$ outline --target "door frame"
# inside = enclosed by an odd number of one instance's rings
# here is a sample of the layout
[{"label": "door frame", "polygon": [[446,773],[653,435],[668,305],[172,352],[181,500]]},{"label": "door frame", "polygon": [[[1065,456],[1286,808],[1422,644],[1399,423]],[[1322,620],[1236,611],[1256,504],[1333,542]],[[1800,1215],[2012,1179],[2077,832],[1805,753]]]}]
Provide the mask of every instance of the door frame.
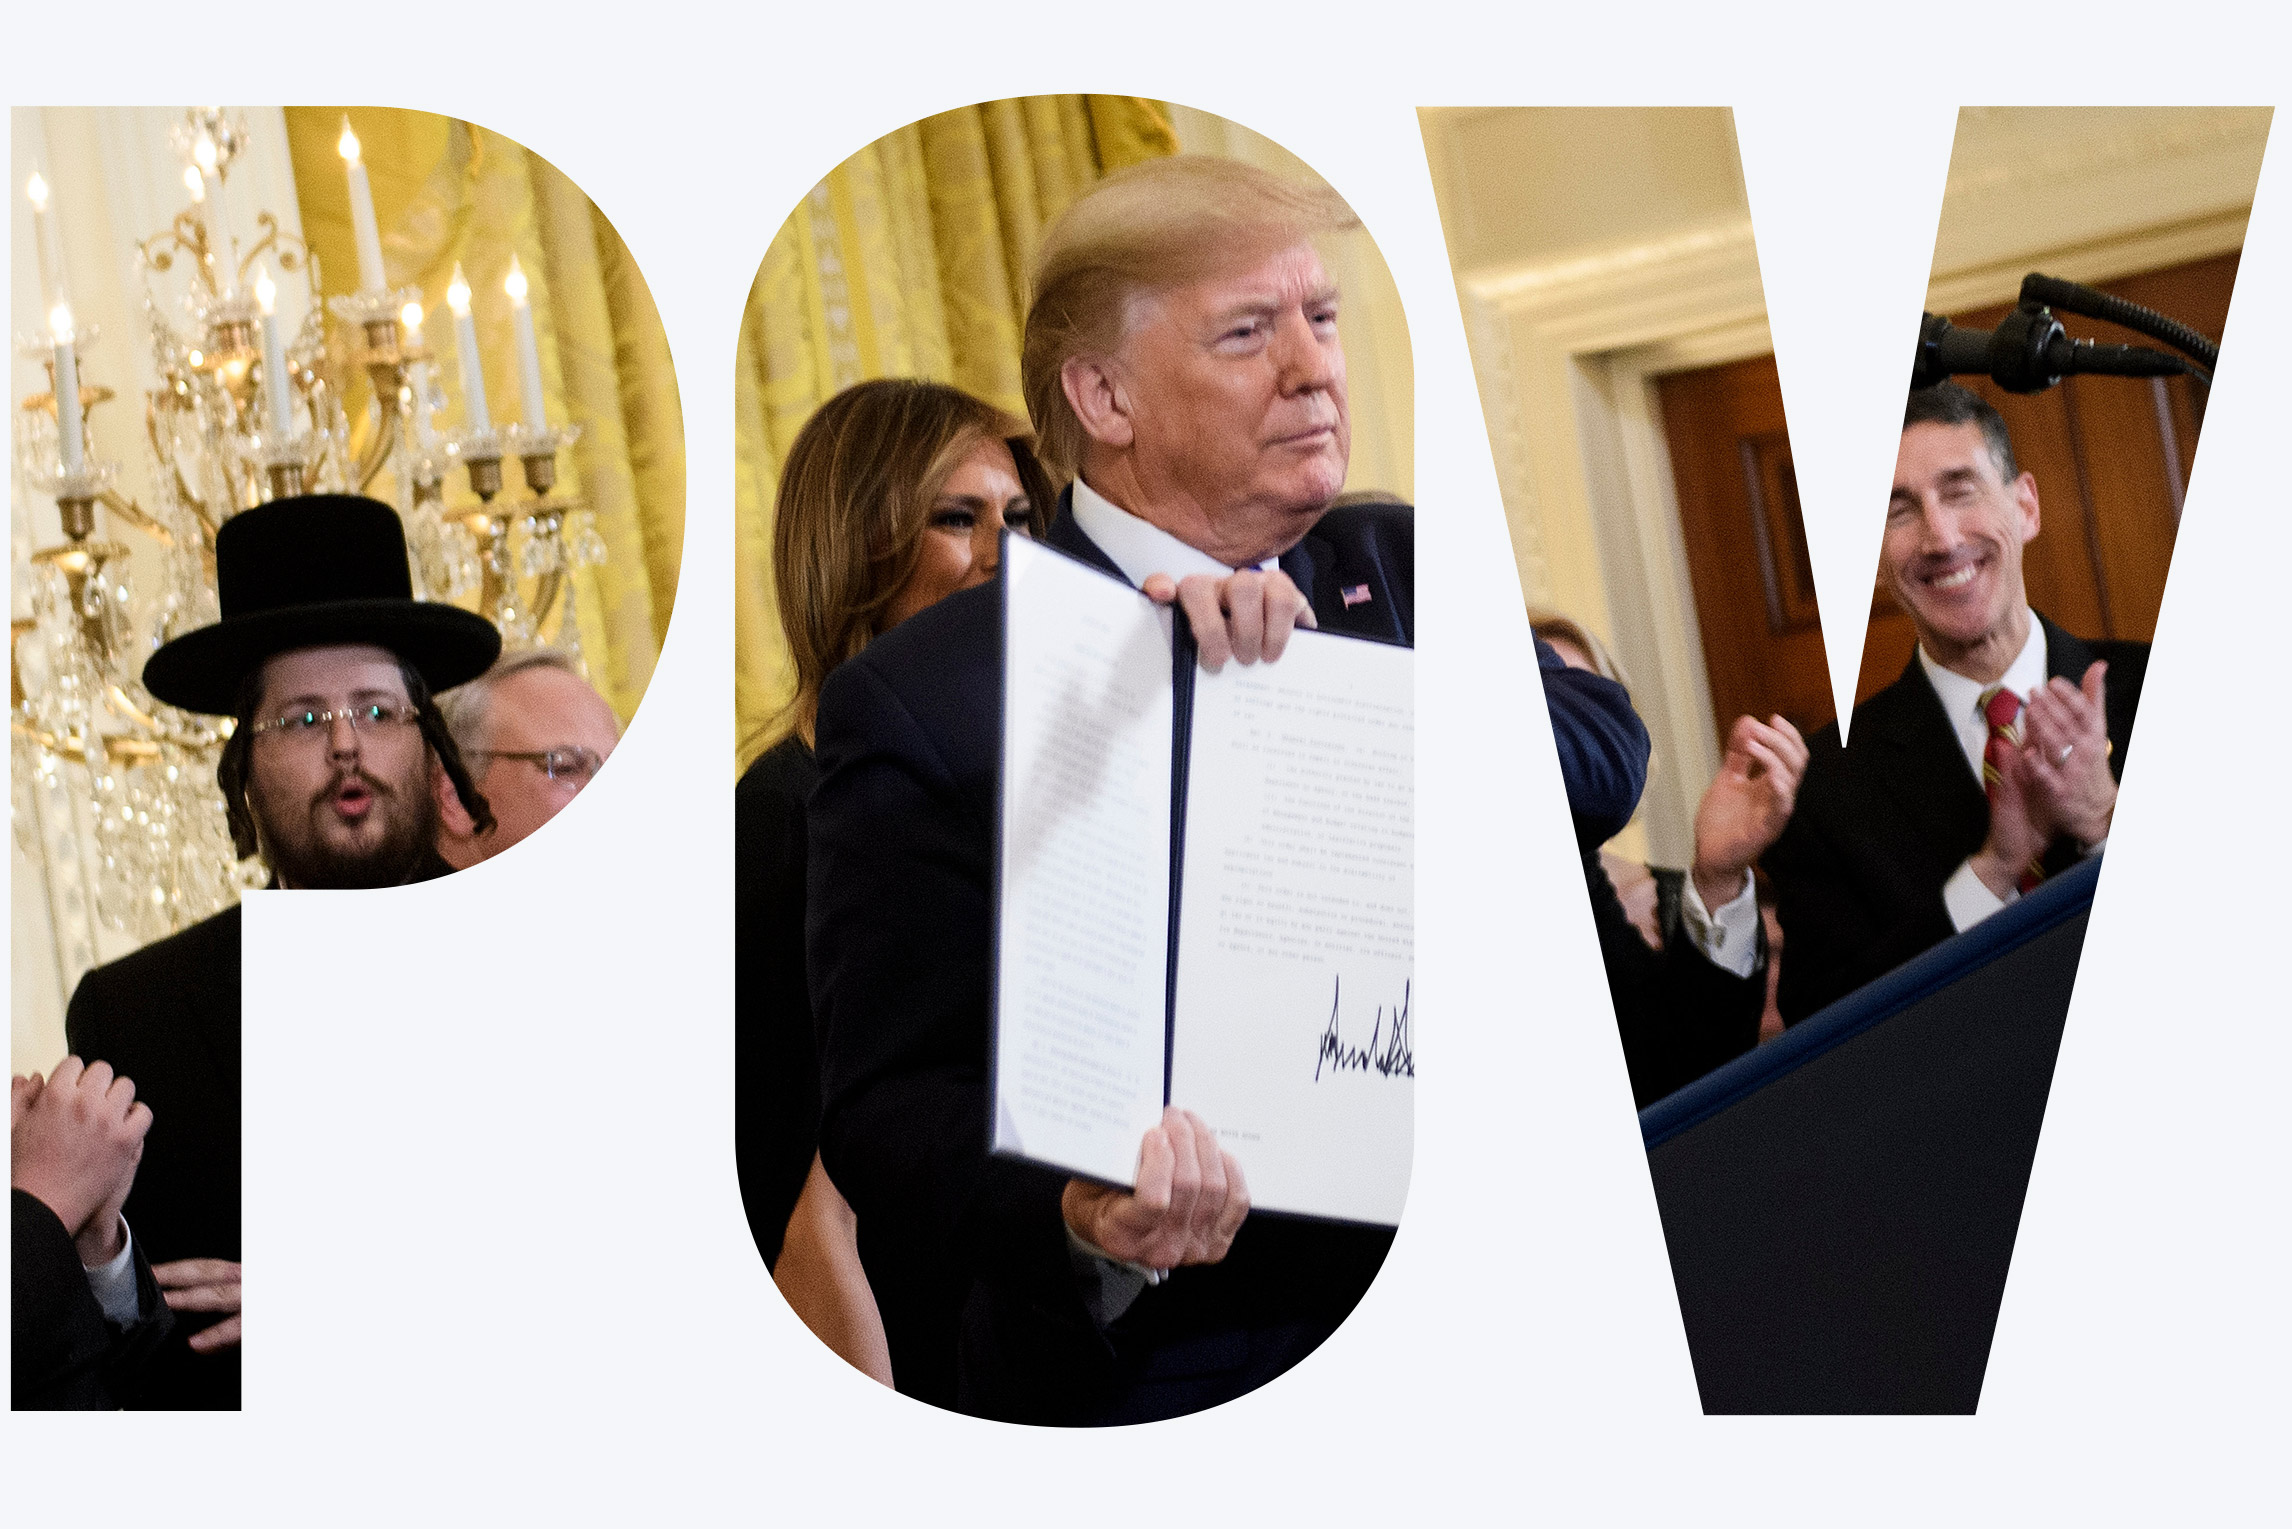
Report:
[{"label": "door frame", "polygon": [[[1720,761],[1708,684],[1654,378],[1772,352],[1748,212],[1627,245],[1458,273],[1458,292],[1522,588],[1530,603],[1564,608],[1607,641],[1628,672],[1659,758],[1638,819],[1617,847],[1659,865],[1690,864],[1694,809]],[[2029,269],[2092,283],[2241,249],[2257,167],[2273,115],[2269,109],[2122,108],[2096,133],[2065,116],[2025,142],[1984,131],[2016,110],[1970,108],[1960,111],[1926,309],[1947,313],[2011,300]]]},{"label": "door frame", "polygon": [[1738,215],[1648,242],[1558,261],[1468,273],[1459,279],[1460,297],[1524,594],[1530,603],[1563,609],[1599,634],[1626,669],[1657,755],[1634,836],[1620,848],[1653,863],[1685,867],[1692,861],[1694,808],[1720,764],[1700,635],[1654,380],[1664,373],[1743,359],[1772,351],[1750,220]]}]

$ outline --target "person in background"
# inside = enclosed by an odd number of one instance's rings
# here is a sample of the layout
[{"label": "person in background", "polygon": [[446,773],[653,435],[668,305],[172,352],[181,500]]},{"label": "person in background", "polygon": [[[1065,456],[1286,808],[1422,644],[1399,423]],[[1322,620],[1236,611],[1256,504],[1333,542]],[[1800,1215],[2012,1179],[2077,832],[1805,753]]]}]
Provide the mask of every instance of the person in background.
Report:
[{"label": "person in background", "polygon": [[[1794,725],[1778,715],[1763,724],[1746,715],[1731,727],[1721,769],[1701,798],[1695,820],[1695,862],[1690,870],[1638,866],[1595,843],[1580,843],[1586,883],[1636,1107],[1643,1108],[1757,1045],[1771,984],[1771,961],[1752,866],[1789,821],[1808,753]],[[1577,622],[1555,613],[1531,611],[1531,631],[1571,669],[1590,670],[1623,685],[1625,677],[1601,642]]]},{"label": "person in background", "polygon": [[[438,808],[432,776],[439,771],[481,830],[491,819],[431,694],[480,675],[499,654],[500,633],[482,617],[446,604],[414,601],[402,525],[388,504],[347,494],[278,498],[225,520],[214,542],[222,619],[171,639],[143,667],[144,688],[170,707],[236,719],[216,770],[237,853],[260,857],[281,889],[349,890],[399,886],[448,873],[435,848]],[[72,1053],[131,1078],[156,1119],[124,1211],[178,1320],[144,1378],[138,1407],[236,1410],[240,1400],[240,1070],[241,906],[233,907],[84,975],[70,1000],[65,1028]],[[343,956],[375,965],[347,925]]]},{"label": "person in background", "polygon": [[736,1134],[742,1192],[756,1243],[790,1307],[833,1351],[887,1385],[894,1381],[883,1326],[858,1258],[855,1218],[817,1159],[820,1084],[805,963],[806,804],[817,776],[812,750],[819,695],[829,673],[883,633],[957,590],[985,583],[998,569],[1004,529],[1040,537],[1054,494],[1021,422],[952,387],[926,381],[887,379],[860,383],[822,404],[799,432],[784,463],[775,506],[774,572],[778,611],[795,670],[795,694],[765,731],[769,741],[736,786]]},{"label": "person in background", "polygon": [[1916,626],[1919,647],[1899,679],[1855,709],[1848,751],[1835,724],[1815,734],[1804,788],[1789,828],[1764,858],[1793,954],[1777,995],[1784,1020],[1794,1023],[2016,900],[2043,880],[2102,850],[2109,829],[2149,653],[2145,642],[2084,642],[2050,623],[2028,605],[2022,549],[2040,533],[2039,485],[2019,467],[2004,419],[1970,389],[1947,383],[1909,392],[1881,548],[1881,577]]},{"label": "person in background", "polygon": [[564,808],[592,780],[619,740],[619,722],[610,705],[590,685],[573,659],[553,650],[539,648],[504,657],[484,674],[442,697],[441,709],[476,785],[493,811],[494,826],[479,832],[442,770],[433,772],[439,807],[438,852],[451,867],[463,870],[520,842]]}]

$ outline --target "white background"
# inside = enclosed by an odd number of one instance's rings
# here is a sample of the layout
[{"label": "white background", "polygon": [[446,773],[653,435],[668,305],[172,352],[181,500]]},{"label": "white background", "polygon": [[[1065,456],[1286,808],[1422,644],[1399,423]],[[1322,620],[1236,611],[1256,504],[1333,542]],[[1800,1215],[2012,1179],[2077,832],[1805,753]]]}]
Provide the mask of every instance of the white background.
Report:
[{"label": "white background", "polygon": [[[2272,6],[1835,9],[1681,6],[1547,15],[1526,7],[1193,5],[802,8],[607,6],[148,7],[90,2],[10,9],[6,66],[16,99],[370,98],[478,119],[551,158],[616,222],[654,289],[681,375],[690,475],[686,572],[656,680],[613,766],[556,827],[498,864],[413,890],[253,899],[246,939],[247,1412],[235,1417],[9,1415],[3,1424],[10,1523],[92,1513],[165,1522],[842,1520],[1007,1522],[1477,1519],[1741,1522],[2249,1518],[2283,1512],[2287,1044],[2271,815],[2287,780],[2283,687],[2273,656],[2288,552],[2281,452],[2291,351],[2292,179],[2279,152],[2265,168],[2122,801],[1979,1417],[1973,1419],[1702,1419],[1581,889],[1413,107],[1419,104],[1730,104],[1764,115],[1742,142],[1843,146],[1846,165],[1932,166],[1895,201],[1791,176],[1821,160],[1803,151],[1746,165],[1802,475],[1855,485],[1874,537],[1893,434],[1850,411],[1894,392],[1919,294],[1954,104],[2279,102],[2292,72]],[[872,1386],[828,1356],[777,1301],[743,1224],[731,1156],[731,391],[736,327],[757,261],[786,211],[839,158],[905,121],[975,99],[1073,89],[1158,95],[1233,117],[1303,156],[1362,213],[1398,280],[1415,342],[1421,542],[1420,887],[1422,1042],[1415,1192],[1391,1261],[1353,1321],[1299,1372],[1228,1408],[1139,1431],[1031,1432],[936,1413]],[[1843,305],[1777,278],[1826,265],[1888,272]],[[1828,610],[1860,611],[1866,557],[1824,559]]]}]

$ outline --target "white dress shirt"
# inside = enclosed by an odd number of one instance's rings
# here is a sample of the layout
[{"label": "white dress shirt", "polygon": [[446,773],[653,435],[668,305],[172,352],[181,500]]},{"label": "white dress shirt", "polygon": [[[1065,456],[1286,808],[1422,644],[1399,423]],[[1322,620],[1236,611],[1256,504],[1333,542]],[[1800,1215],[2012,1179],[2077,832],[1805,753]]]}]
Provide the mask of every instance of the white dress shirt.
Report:
[{"label": "white dress shirt", "polygon": [[90,1288],[107,1320],[118,1326],[131,1325],[141,1317],[133,1257],[132,1232],[121,1218],[122,1245],[118,1253],[103,1266],[82,1267]]},{"label": "white dress shirt", "polygon": [[[1980,700],[1989,685],[1947,669],[1920,646],[1917,657],[1947,716],[1976,782],[1980,783],[1990,728]],[[1988,887],[1973,870],[1969,856],[1944,884],[1942,896],[1954,928],[1961,932],[2020,898],[2019,889],[2012,889],[2002,898]],[[2029,613],[2028,640],[1998,682],[2025,702],[2047,679],[2045,632],[2033,611]]]},{"label": "white dress shirt", "polygon": [[[1078,478],[1072,483],[1071,513],[1079,527],[1116,565],[1134,586],[1142,586],[1146,578],[1159,572],[1175,579],[1201,574],[1224,578],[1235,570],[1157,526],[1116,505]],[[1278,559],[1268,559],[1254,566],[1263,571],[1278,567]]]},{"label": "white dress shirt", "polygon": [[1741,891],[1714,912],[1706,909],[1691,870],[1684,879],[1681,903],[1682,922],[1692,942],[1711,963],[1742,979],[1750,977],[1756,966],[1760,918],[1756,901],[1754,874],[1746,868]]}]

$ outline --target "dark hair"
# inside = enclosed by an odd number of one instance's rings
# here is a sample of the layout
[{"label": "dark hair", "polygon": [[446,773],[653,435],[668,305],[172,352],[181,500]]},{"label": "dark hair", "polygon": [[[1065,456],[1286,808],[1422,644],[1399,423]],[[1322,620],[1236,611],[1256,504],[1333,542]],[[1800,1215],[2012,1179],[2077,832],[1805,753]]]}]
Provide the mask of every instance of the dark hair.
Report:
[{"label": "dark hair", "polygon": [[1945,381],[1936,385],[1910,390],[1902,430],[1921,424],[1955,425],[1974,424],[1979,425],[2002,482],[2010,484],[2021,475],[2005,420],[1994,407],[1970,389],[1954,382]]},{"label": "dark hair", "polygon": [[[235,707],[236,724],[217,761],[217,783],[224,797],[228,824],[236,853],[242,860],[257,853],[260,844],[245,793],[257,712],[262,696],[262,665],[258,665],[242,680]],[[496,826],[488,804],[477,790],[452,735],[421,673],[400,659],[397,666],[426,744],[439,763],[474,825],[474,832],[482,834]]]},{"label": "dark hair", "polygon": [[916,379],[876,379],[855,384],[822,403],[798,432],[782,464],[773,521],[774,596],[796,680],[787,706],[754,739],[793,734],[810,742],[820,691],[829,673],[879,635],[883,614],[921,561],[933,500],[965,456],[981,442],[1000,439],[1007,446],[1030,505],[1029,520],[1010,529],[1041,539],[1055,507],[1055,486],[1033,450],[1024,422],[952,386]]}]

